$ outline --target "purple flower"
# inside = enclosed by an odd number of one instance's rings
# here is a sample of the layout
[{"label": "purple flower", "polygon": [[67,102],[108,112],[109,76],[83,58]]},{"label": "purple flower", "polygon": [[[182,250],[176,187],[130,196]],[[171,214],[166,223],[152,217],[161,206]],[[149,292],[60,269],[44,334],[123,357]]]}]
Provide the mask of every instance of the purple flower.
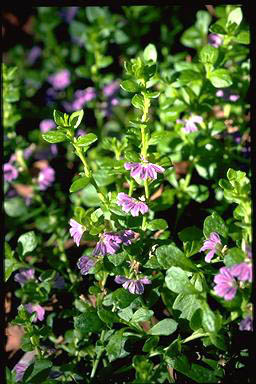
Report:
[{"label": "purple flower", "polygon": [[69,103],[68,102],[64,102],[63,105],[67,112],[69,112],[79,110],[83,108],[86,103],[96,98],[96,93],[95,88],[91,87],[89,87],[84,90],[77,90],[74,95],[74,99],[73,102]]},{"label": "purple flower", "polygon": [[125,169],[127,170],[131,170],[130,175],[134,178],[138,177],[143,180],[145,180],[148,178],[153,179],[157,179],[157,173],[162,173],[166,170],[164,168],[158,165],[149,162],[145,160],[141,163],[133,162],[128,162],[124,164]]},{"label": "purple flower", "polygon": [[18,171],[13,165],[9,163],[5,163],[3,166],[4,178],[4,180],[9,182],[16,179],[18,176]]},{"label": "purple flower", "polygon": [[84,129],[79,128],[76,132],[76,137],[83,136],[87,135],[86,134],[86,131],[82,130]]},{"label": "purple flower", "polygon": [[130,212],[132,216],[138,216],[139,214],[140,211],[141,213],[142,214],[146,214],[144,213],[148,212],[148,206],[144,203],[136,199],[131,197],[124,193],[119,193],[117,197],[117,205],[121,206],[123,211],[127,213]]},{"label": "purple flower", "polygon": [[79,246],[82,236],[85,230],[85,228],[83,226],[73,219],[70,219],[69,223],[71,226],[70,230],[69,231],[75,242],[77,246]]},{"label": "purple flower", "polygon": [[230,271],[232,275],[233,276],[237,278],[238,280],[243,281],[247,281],[252,282],[252,265],[249,264],[245,262],[239,264],[237,264],[230,267]]},{"label": "purple flower", "polygon": [[248,316],[240,322],[239,326],[239,330],[244,331],[253,331],[253,321],[251,316]]},{"label": "purple flower", "polygon": [[34,46],[29,52],[27,58],[28,63],[31,65],[33,65],[37,59],[41,56],[42,50],[39,46]]},{"label": "purple flower", "polygon": [[36,304],[32,304],[31,303],[24,305],[24,306],[29,313],[36,313],[36,316],[33,321],[34,322],[38,321],[36,320],[43,321],[45,314],[45,309],[41,306]]},{"label": "purple flower", "polygon": [[86,275],[88,274],[90,269],[94,266],[95,262],[95,261],[91,259],[87,256],[83,256],[78,260],[77,267],[82,271],[80,271],[82,275]]},{"label": "purple flower", "polygon": [[124,230],[120,232],[119,235],[123,244],[126,245],[131,245],[132,242],[130,241],[135,238],[135,233],[131,230]]},{"label": "purple flower", "polygon": [[42,148],[38,148],[36,152],[35,153],[34,158],[38,160],[53,159],[51,158],[55,157],[58,153],[57,145],[56,144],[52,144]]},{"label": "purple flower", "polygon": [[62,90],[66,88],[70,83],[70,72],[66,69],[64,69],[48,77],[48,82],[52,85],[54,89],[58,90]]},{"label": "purple flower", "polygon": [[144,278],[136,280],[125,278],[127,277],[123,276],[117,275],[114,281],[119,284],[122,284],[123,288],[128,289],[130,293],[135,294],[143,294],[144,290],[144,285],[149,284],[151,284],[151,281],[148,279],[144,277]]},{"label": "purple flower", "polygon": [[79,9],[79,7],[65,7],[63,11],[62,9],[61,15],[66,23],[70,23],[74,18],[76,14]]},{"label": "purple flower", "polygon": [[212,232],[209,237],[209,239],[205,240],[203,246],[201,247],[200,252],[207,250],[210,250],[210,252],[208,252],[205,258],[205,261],[209,263],[211,259],[212,259],[218,248],[218,244],[221,244],[221,241],[219,236],[218,233],[214,232]]},{"label": "purple flower", "polygon": [[224,89],[220,89],[216,92],[216,96],[219,97],[223,98],[224,101],[233,101],[233,102],[237,101],[240,97],[238,94],[232,93],[232,91],[230,89],[226,88]]},{"label": "purple flower", "polygon": [[23,155],[24,159],[26,159],[27,160],[33,153],[36,147],[35,144],[31,144],[30,146],[25,149],[24,148]]},{"label": "purple flower", "polygon": [[16,380],[17,382],[22,380],[25,372],[28,367],[28,364],[18,363],[17,363],[13,369],[13,370],[16,374]]},{"label": "purple flower", "polygon": [[55,172],[53,168],[48,166],[44,168],[39,172],[38,181],[40,190],[45,190],[49,187],[51,186],[55,179]]},{"label": "purple flower", "polygon": [[214,277],[214,283],[215,281],[216,285],[214,288],[214,290],[218,296],[224,297],[225,300],[231,300],[235,297],[237,290],[237,284],[234,278],[231,273],[229,268],[225,267],[222,267],[219,274]]},{"label": "purple flower", "polygon": [[40,122],[40,131],[43,133],[45,133],[52,129],[53,129],[57,126],[56,125],[52,119],[45,119]]},{"label": "purple flower", "polygon": [[222,43],[222,37],[219,35],[213,33],[208,35],[208,44],[212,45],[213,47],[218,48]]},{"label": "purple flower", "polygon": [[196,123],[199,124],[203,122],[203,118],[200,116],[196,115],[192,115],[189,119],[181,120],[178,119],[176,122],[179,123],[184,123],[185,125],[183,128],[183,129],[186,133],[190,133],[198,130]]},{"label": "purple flower", "polygon": [[54,283],[54,288],[61,289],[63,289],[65,286],[66,285],[65,282],[64,278],[58,273],[57,272],[56,277]]},{"label": "purple flower", "polygon": [[115,81],[110,83],[105,86],[104,85],[103,92],[104,96],[109,97],[113,96],[114,95],[119,91],[120,87],[120,85],[118,81]]},{"label": "purple flower", "polygon": [[14,277],[14,280],[19,283],[20,283],[22,287],[28,280],[35,279],[34,273],[35,275],[35,270],[31,268],[29,269],[21,269],[18,274],[17,272]]}]

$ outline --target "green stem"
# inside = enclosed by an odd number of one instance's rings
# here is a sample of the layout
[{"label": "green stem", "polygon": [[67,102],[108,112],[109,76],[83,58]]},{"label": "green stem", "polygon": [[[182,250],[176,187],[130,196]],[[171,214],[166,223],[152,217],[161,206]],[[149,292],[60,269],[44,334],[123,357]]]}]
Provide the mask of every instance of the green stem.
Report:
[{"label": "green stem", "polygon": [[131,197],[133,192],[134,186],[134,181],[132,178],[130,181],[129,187],[129,191],[128,195]]}]

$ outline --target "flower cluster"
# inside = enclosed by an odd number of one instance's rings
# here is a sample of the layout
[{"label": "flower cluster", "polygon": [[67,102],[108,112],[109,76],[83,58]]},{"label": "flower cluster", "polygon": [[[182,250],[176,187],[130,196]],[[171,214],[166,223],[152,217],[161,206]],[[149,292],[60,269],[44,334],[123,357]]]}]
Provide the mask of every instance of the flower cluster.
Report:
[{"label": "flower cluster", "polygon": [[36,304],[31,304],[31,303],[23,305],[30,314],[35,313],[36,315],[34,319],[33,318],[33,322],[39,321],[43,321],[44,319],[45,313],[45,309],[41,306]]},{"label": "flower cluster", "polygon": [[96,93],[95,88],[91,87],[89,87],[83,90],[77,90],[74,94],[74,99],[71,103],[67,102],[63,102],[63,106],[67,112],[70,112],[82,109],[87,102],[91,101],[96,98]]},{"label": "flower cluster", "polygon": [[48,77],[48,82],[52,85],[55,90],[61,90],[65,89],[69,85],[71,81],[70,77],[70,73],[69,70],[65,69],[64,69]]},{"label": "flower cluster", "polygon": [[175,122],[185,124],[183,128],[184,132],[189,133],[193,132],[198,131],[198,128],[196,124],[200,124],[203,122],[203,118],[201,116],[195,115],[191,115],[191,117],[187,119],[181,120],[179,119]]},{"label": "flower cluster", "polygon": [[148,206],[143,202],[131,197],[126,194],[121,192],[121,193],[118,194],[117,199],[117,205],[121,206],[123,211],[127,213],[130,212],[132,216],[137,216],[140,214],[138,213],[145,214],[147,211],[148,213]]},{"label": "flower cluster", "polygon": [[117,277],[116,275],[115,282],[118,284],[122,284],[123,288],[128,289],[130,293],[135,294],[143,294],[144,292],[144,285],[151,284],[151,281],[148,279],[144,277],[144,278],[136,280],[127,278],[124,276],[122,276],[118,275]]},{"label": "flower cluster", "polygon": [[207,250],[210,250],[210,252],[208,252],[205,258],[205,261],[208,262],[211,260],[221,244],[221,241],[219,236],[218,233],[214,232],[212,232],[209,237],[209,239],[205,240],[203,245],[200,249],[200,252]]},{"label": "flower cluster", "polygon": [[131,244],[131,240],[133,239],[135,235],[133,231],[131,230],[125,230],[123,231],[118,233],[108,232],[103,233],[99,242],[97,242],[96,246],[93,252],[94,257],[95,256],[100,255],[104,256],[107,254],[115,254],[120,248],[120,244],[129,245]]},{"label": "flower cluster", "polygon": [[81,270],[81,274],[83,275],[87,275],[88,274],[90,269],[94,266],[95,262],[95,261],[91,259],[87,256],[83,256],[78,260],[77,265],[77,267]]},{"label": "flower cluster", "polygon": [[223,98],[224,101],[229,101],[236,102],[240,97],[241,96],[235,93],[231,93],[233,92],[229,89],[225,88],[226,89],[220,89],[216,92],[216,96],[219,97]]},{"label": "flower cluster", "polygon": [[20,284],[22,286],[29,280],[35,279],[35,270],[32,268],[28,269],[21,269],[18,274],[17,272],[14,277],[14,280]]},{"label": "flower cluster", "polygon": [[213,47],[217,48],[222,44],[222,40],[223,40],[221,36],[221,35],[212,33],[208,35],[208,44],[212,45]]},{"label": "flower cluster", "polygon": [[144,159],[143,159],[142,163],[132,162],[128,162],[124,164],[125,169],[131,171],[130,173],[131,177],[135,178],[137,177],[143,180],[150,179],[154,180],[157,179],[157,173],[162,173],[166,170],[164,168],[158,165],[149,162]]}]

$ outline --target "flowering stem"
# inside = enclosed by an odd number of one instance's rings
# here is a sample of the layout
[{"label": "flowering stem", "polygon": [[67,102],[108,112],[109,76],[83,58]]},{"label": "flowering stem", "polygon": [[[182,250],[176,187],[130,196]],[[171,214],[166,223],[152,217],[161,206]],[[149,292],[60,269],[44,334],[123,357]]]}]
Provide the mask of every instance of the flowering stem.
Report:
[{"label": "flowering stem", "polygon": [[134,187],[134,181],[135,180],[131,179],[129,185],[129,196],[132,196],[133,191]]},{"label": "flowering stem", "polygon": [[145,195],[147,201],[149,198],[149,192],[148,179],[145,179],[144,181]]}]

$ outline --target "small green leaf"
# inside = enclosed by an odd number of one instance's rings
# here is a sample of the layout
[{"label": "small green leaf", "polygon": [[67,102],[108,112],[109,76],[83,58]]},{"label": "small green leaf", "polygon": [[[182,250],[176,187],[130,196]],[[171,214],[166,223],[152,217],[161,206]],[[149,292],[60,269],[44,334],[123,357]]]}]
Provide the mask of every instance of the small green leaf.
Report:
[{"label": "small green leaf", "polygon": [[80,147],[85,147],[90,146],[93,142],[97,141],[97,136],[95,134],[91,133],[87,134],[88,135],[78,137],[77,142],[76,140],[76,145]]},{"label": "small green leaf", "polygon": [[151,310],[150,310],[143,308],[139,308],[133,315],[131,321],[134,322],[146,321],[150,319],[154,314],[155,313]]},{"label": "small green leaf", "polygon": [[205,64],[206,63],[214,64],[217,61],[218,57],[218,49],[210,45],[207,45],[203,47],[200,52],[199,55],[201,62]]},{"label": "small green leaf", "polygon": [[18,238],[18,244],[20,243],[22,247],[22,250],[21,253],[23,257],[26,253],[32,252],[36,247],[38,243],[38,240],[33,230],[22,235]]},{"label": "small green leaf", "polygon": [[242,11],[240,7],[237,7],[229,13],[227,20],[227,26],[234,23],[238,26],[239,26],[243,18],[243,16]]},{"label": "small green leaf", "polygon": [[82,120],[84,115],[84,111],[83,110],[79,110],[74,112],[73,112],[69,118],[69,123],[72,127],[77,128],[80,124]]},{"label": "small green leaf", "polygon": [[148,333],[152,334],[153,335],[161,335],[168,336],[176,331],[178,324],[175,320],[171,319],[164,319],[159,322],[150,329]]},{"label": "small green leaf", "polygon": [[142,110],[144,109],[144,100],[143,96],[139,94],[135,94],[132,99],[131,101],[134,107]]},{"label": "small green leaf", "polygon": [[131,80],[125,80],[121,82],[120,85],[122,89],[128,92],[130,92],[134,93],[140,91],[140,87],[139,86],[135,81]]},{"label": "small green leaf", "polygon": [[148,223],[147,228],[148,229],[153,231],[158,230],[163,230],[167,228],[168,228],[168,222],[167,224],[166,220],[162,219],[155,219]]},{"label": "small green leaf", "polygon": [[212,232],[216,232],[224,237],[226,237],[227,233],[227,228],[223,219],[215,212],[210,216],[206,217],[205,221],[204,222],[204,226],[203,231],[206,238],[210,238],[209,237]]},{"label": "small green leaf", "polygon": [[164,245],[157,248],[156,253],[157,259],[160,265],[165,268],[169,268],[173,266],[176,266],[188,271],[196,271],[197,269],[196,267],[191,260],[187,258],[181,250],[175,246],[171,244],[167,245]]},{"label": "small green leaf", "polygon": [[154,62],[158,61],[157,60],[157,54],[156,47],[152,44],[150,44],[144,49],[143,56],[146,61],[152,60]]},{"label": "small green leaf", "polygon": [[189,294],[198,293],[198,292],[190,282],[188,276],[187,272],[183,271],[181,268],[173,266],[167,270],[167,273],[165,279],[166,284],[169,289],[176,293],[187,293]]},{"label": "small green leaf", "polygon": [[123,335],[124,329],[120,329],[120,330],[115,332],[114,335],[112,335],[106,347],[107,354],[110,362],[117,359],[118,358],[120,358],[124,348],[124,346],[126,339]]},{"label": "small green leaf", "polygon": [[65,134],[64,133],[57,130],[53,130],[42,134],[42,138],[46,141],[50,143],[57,143],[62,142],[67,140],[67,138]]},{"label": "small green leaf", "polygon": [[18,196],[10,199],[6,199],[4,202],[4,209],[7,215],[11,217],[17,217],[24,216],[26,213],[27,215],[27,209],[26,205],[24,201],[25,200]]},{"label": "small green leaf", "polygon": [[71,193],[76,192],[86,187],[90,182],[90,178],[88,177],[81,177],[73,182],[69,190]]},{"label": "small green leaf", "polygon": [[85,336],[89,333],[92,332],[97,333],[102,329],[103,325],[103,323],[99,317],[96,310],[92,308],[88,308],[86,312],[74,318],[74,328],[81,332],[82,335]]},{"label": "small green leaf", "polygon": [[236,264],[242,263],[244,260],[245,256],[244,252],[240,249],[235,247],[228,249],[227,253],[224,258],[224,262],[227,267],[229,267]]},{"label": "small green leaf", "polygon": [[225,88],[230,86],[231,84],[232,86],[232,80],[230,76],[229,71],[225,69],[217,69],[214,71],[209,73],[208,77],[213,86],[217,88]]}]

